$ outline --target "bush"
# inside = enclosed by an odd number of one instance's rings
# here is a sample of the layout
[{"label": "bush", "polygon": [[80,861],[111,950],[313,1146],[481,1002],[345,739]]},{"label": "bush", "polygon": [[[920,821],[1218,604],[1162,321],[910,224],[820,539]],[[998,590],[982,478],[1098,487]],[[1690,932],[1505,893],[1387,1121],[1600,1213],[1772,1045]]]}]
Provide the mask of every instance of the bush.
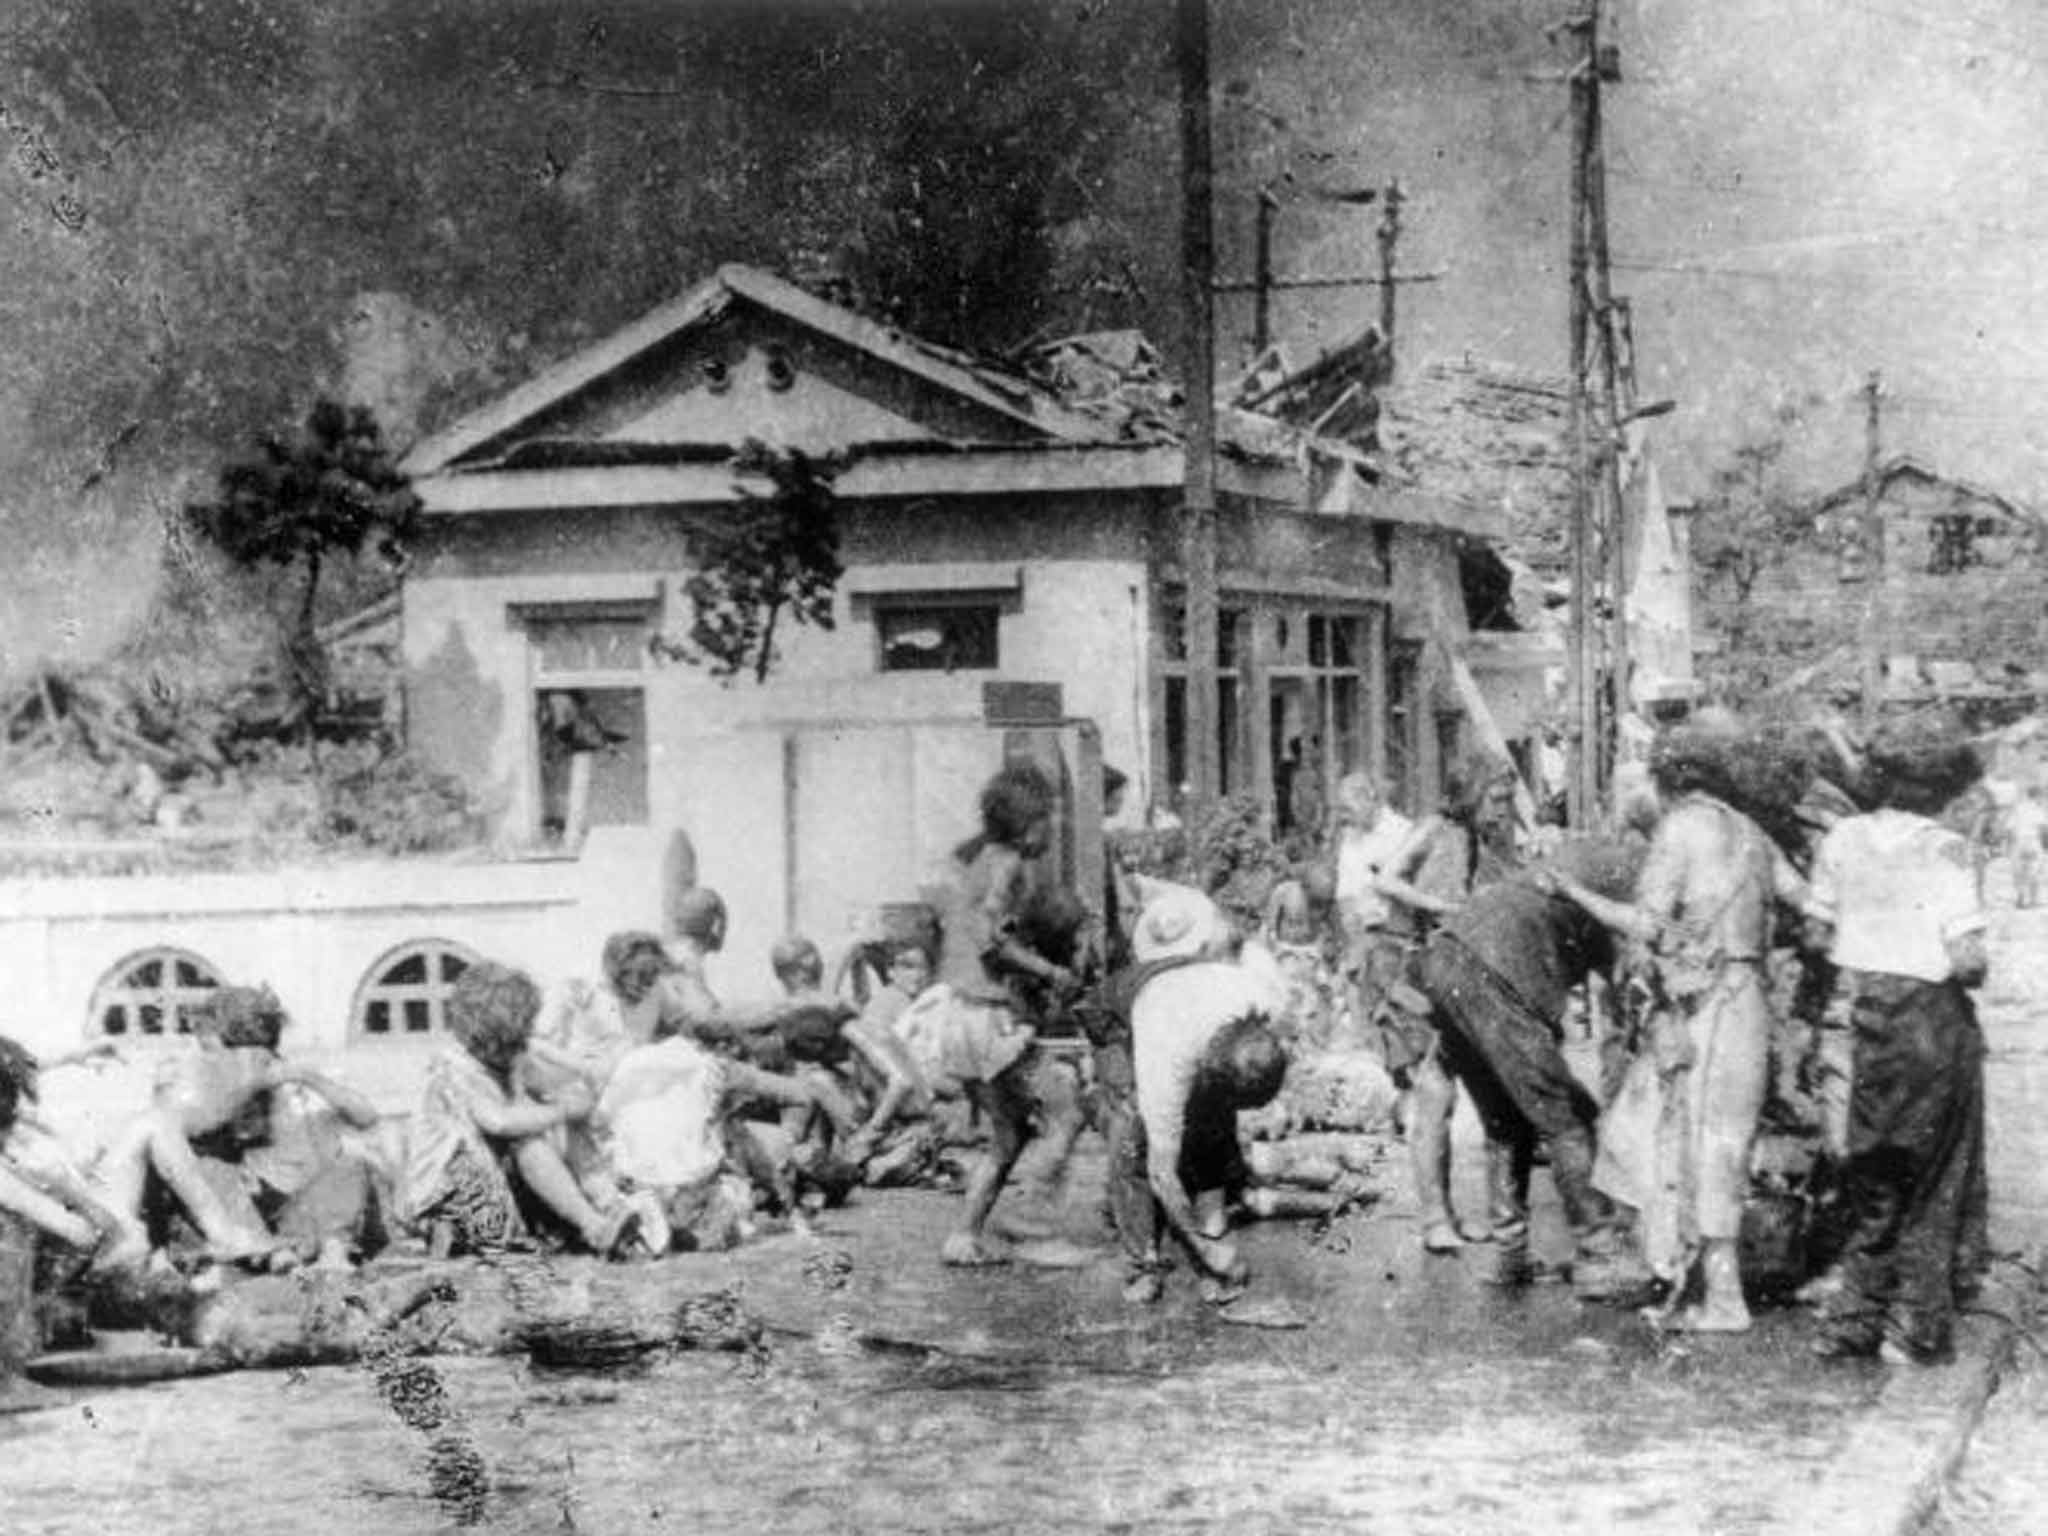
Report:
[{"label": "bush", "polygon": [[1119,835],[1118,849],[1133,872],[1190,885],[1207,893],[1247,931],[1256,930],[1273,887],[1287,875],[1288,863],[1283,851],[1262,829],[1258,805],[1249,795],[1227,797],[1194,814],[1185,829]]},{"label": "bush", "polygon": [[388,854],[440,852],[477,845],[484,837],[484,816],[471,794],[458,779],[429,770],[408,752],[384,753],[361,747],[323,752],[316,774],[320,814],[313,830],[314,841],[325,846]]}]

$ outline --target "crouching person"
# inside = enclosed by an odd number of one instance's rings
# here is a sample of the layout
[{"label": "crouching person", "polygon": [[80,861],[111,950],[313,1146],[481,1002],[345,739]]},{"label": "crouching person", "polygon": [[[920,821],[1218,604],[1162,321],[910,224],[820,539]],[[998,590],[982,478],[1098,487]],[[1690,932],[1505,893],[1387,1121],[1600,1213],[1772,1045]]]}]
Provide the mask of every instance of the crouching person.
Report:
[{"label": "crouching person", "polygon": [[466,970],[451,989],[446,1008],[449,1036],[430,1063],[423,1098],[412,1128],[406,1207],[411,1222],[427,1235],[435,1256],[504,1249],[527,1238],[527,1212],[565,1225],[588,1250],[610,1257],[637,1237],[639,1215],[621,1203],[600,1211],[566,1162],[556,1132],[588,1119],[595,1105],[587,1084],[571,1081],[557,1089],[554,1102],[543,1104],[528,1096],[516,1076],[542,1003],[538,988],[525,973],[491,962],[479,962]]},{"label": "crouching person", "polygon": [[1228,929],[1212,902],[1189,890],[1156,898],[1139,920],[1133,943],[1138,969],[1128,978],[1132,1113],[1109,1116],[1115,1138],[1110,1150],[1111,1206],[1131,1271],[1124,1297],[1142,1303],[1159,1299],[1168,1265],[1161,1238],[1169,1232],[1183,1244],[1204,1274],[1204,1299],[1223,1302],[1241,1290],[1247,1271],[1227,1235],[1227,1197],[1248,1182],[1236,1125],[1239,1112],[1269,1103],[1280,1090],[1288,1061],[1270,1022],[1278,1000],[1267,976],[1227,961]]}]

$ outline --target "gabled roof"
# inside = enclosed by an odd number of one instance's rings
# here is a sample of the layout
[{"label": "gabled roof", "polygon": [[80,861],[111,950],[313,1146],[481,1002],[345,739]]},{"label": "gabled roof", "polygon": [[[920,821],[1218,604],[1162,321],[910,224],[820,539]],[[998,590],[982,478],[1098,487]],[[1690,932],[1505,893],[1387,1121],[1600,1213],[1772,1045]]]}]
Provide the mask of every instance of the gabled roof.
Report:
[{"label": "gabled roof", "polygon": [[[1886,488],[1899,479],[1913,480],[1926,485],[1948,486],[1969,499],[1990,505],[2010,518],[2034,525],[2041,520],[2033,513],[2000,494],[1968,481],[1942,474],[1912,454],[1902,453],[1889,458],[1878,470],[1879,485]],[[1814,514],[1821,515],[1848,504],[1860,503],[1866,492],[1863,477],[1859,478],[1827,494],[1814,507]]]},{"label": "gabled roof", "polygon": [[1030,429],[1052,442],[1100,442],[1107,434],[1104,425],[1087,414],[1069,409],[1052,393],[1023,376],[874,322],[757,269],[729,263],[700,285],[416,444],[403,460],[402,468],[415,478],[443,470],[604,381],[654,349],[722,316],[738,301],[749,303]]}]

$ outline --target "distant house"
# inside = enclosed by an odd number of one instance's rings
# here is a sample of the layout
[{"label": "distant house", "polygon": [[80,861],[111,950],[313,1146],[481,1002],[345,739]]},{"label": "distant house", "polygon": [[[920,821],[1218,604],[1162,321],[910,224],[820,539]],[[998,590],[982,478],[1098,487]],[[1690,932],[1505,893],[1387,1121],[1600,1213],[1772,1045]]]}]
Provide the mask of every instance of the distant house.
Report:
[{"label": "distant house", "polygon": [[[2032,674],[2048,663],[2048,565],[2044,565],[2043,522],[2036,513],[2001,493],[1941,473],[1915,457],[1900,454],[1881,466],[1877,479],[1878,505],[1884,531],[1881,596],[1889,694],[1900,699],[1992,697],[2033,692]],[[1874,563],[1865,547],[1866,486],[1860,478],[1819,498],[1811,508],[1811,538],[1788,546],[1760,573],[1748,597],[1753,622],[1767,625],[1787,653],[1817,659],[1805,680],[1820,691],[1849,694],[1861,686],[1855,654]]]},{"label": "distant house", "polygon": [[[510,838],[542,841],[565,815],[556,746],[587,760],[580,815],[589,827],[632,830],[650,850],[685,836],[706,878],[729,889],[746,939],[763,943],[783,926],[842,932],[862,904],[914,899],[929,863],[971,826],[978,756],[956,752],[945,733],[1025,718],[1090,722],[1102,758],[1130,774],[1134,802],[1170,802],[1188,770],[1185,598],[1177,515],[1186,473],[1177,395],[1143,339],[1126,332],[1069,338],[1008,364],[920,342],[756,270],[728,266],[696,289],[416,445],[405,462],[424,501],[423,532],[403,591],[407,721],[413,747],[497,800]],[[1454,539],[1493,532],[1491,513],[1413,488],[1390,489],[1357,448],[1257,412],[1225,409],[1219,417],[1221,751],[1226,789],[1251,794],[1284,823],[1301,784],[1384,766],[1412,801],[1428,800],[1462,720],[1427,684],[1425,613],[1462,631]],[[656,641],[688,630],[686,583],[702,529],[743,513],[735,455],[749,439],[846,459],[834,483],[844,564],[830,632],[790,629],[768,683],[721,684]]]}]

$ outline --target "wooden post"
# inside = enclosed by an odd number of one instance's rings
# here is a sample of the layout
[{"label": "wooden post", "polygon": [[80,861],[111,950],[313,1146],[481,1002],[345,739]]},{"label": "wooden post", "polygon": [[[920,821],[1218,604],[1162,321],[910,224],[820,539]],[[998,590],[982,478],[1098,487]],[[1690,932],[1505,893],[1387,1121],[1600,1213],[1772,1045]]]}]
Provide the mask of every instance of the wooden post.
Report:
[{"label": "wooden post", "polygon": [[1261,188],[1256,200],[1255,249],[1255,299],[1253,348],[1254,358],[1263,356],[1271,341],[1270,310],[1273,281],[1272,247],[1273,227],[1278,201],[1271,188]]},{"label": "wooden post", "polygon": [[1862,540],[1865,547],[1866,591],[1859,629],[1859,649],[1861,665],[1861,723],[1866,734],[1879,723],[1884,695],[1884,628],[1886,565],[1885,531],[1880,492],[1881,427],[1880,422],[1881,376],[1875,369],[1868,375],[1863,392],[1866,404],[1866,438]]},{"label": "wooden post", "polygon": [[1596,37],[1589,36],[1588,136],[1586,186],[1592,291],[1591,302],[1600,340],[1604,410],[1601,417],[1600,488],[1602,497],[1609,610],[1605,670],[1611,686],[1603,691],[1593,779],[1604,796],[1611,786],[1621,718],[1630,708],[1627,598],[1629,589],[1628,550],[1629,523],[1620,465],[1625,418],[1634,401],[1625,398],[1613,294],[1605,192],[1604,129],[1600,89],[1610,60],[1599,52]]},{"label": "wooden post", "polygon": [[1176,58],[1178,67],[1183,186],[1182,259],[1187,352],[1185,431],[1186,480],[1182,532],[1182,559],[1186,588],[1187,653],[1186,750],[1192,801],[1198,808],[1216,799],[1220,779],[1218,679],[1218,610],[1213,316],[1214,250],[1213,242],[1208,0],[1177,0]]},{"label": "wooden post", "polygon": [[1389,363],[1387,375],[1391,380],[1396,317],[1397,312],[1396,299],[1395,254],[1401,227],[1400,211],[1404,198],[1398,180],[1392,180],[1385,189],[1382,216],[1376,233],[1379,255],[1380,285],[1380,329]]},{"label": "wooden post", "polygon": [[1592,523],[1587,380],[1589,325],[1588,282],[1589,253],[1587,200],[1593,97],[1596,87],[1597,12],[1575,21],[1582,45],[1569,75],[1571,98],[1569,292],[1568,348],[1569,354],[1571,479],[1568,695],[1571,718],[1568,814],[1573,829],[1589,828],[1597,807],[1598,693],[1590,609],[1593,600],[1594,534]]}]

